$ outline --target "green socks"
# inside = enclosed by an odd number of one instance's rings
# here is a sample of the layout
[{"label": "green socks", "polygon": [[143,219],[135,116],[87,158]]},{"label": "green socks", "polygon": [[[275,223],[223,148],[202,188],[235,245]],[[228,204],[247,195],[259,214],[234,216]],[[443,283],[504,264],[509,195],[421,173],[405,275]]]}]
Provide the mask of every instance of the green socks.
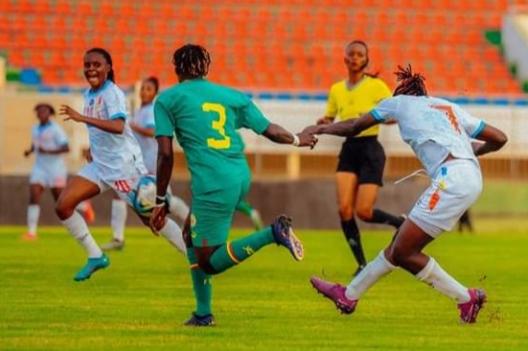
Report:
[{"label": "green socks", "polygon": [[210,264],[218,274],[246,259],[263,247],[274,242],[271,226],[264,229],[253,233],[245,237],[233,241],[229,241],[218,248],[211,256],[209,260]]},{"label": "green socks", "polygon": [[253,207],[247,201],[243,200],[239,202],[236,208],[236,210],[240,212],[249,217],[251,217],[251,214],[253,210]]},{"label": "green socks", "polygon": [[191,248],[187,250],[188,260],[191,266],[190,268],[193,286],[196,302],[196,309],[195,313],[199,316],[203,316],[211,314],[211,310],[212,288],[210,280],[211,279],[210,275],[207,275],[198,265],[196,256],[194,250]]}]

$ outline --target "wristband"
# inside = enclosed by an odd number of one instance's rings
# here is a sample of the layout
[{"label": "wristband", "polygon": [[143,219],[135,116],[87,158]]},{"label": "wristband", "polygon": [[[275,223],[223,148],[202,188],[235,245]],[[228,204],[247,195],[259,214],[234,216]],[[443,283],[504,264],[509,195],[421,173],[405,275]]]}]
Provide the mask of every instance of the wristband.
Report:
[{"label": "wristband", "polygon": [[292,145],[298,147],[300,145],[300,141],[299,137],[295,134],[292,134],[293,140]]}]

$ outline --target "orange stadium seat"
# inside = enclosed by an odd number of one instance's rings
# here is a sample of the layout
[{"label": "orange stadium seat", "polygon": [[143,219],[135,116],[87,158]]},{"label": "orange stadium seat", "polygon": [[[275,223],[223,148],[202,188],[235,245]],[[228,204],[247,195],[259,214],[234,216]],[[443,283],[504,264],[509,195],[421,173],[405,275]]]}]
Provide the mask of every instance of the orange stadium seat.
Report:
[{"label": "orange stadium seat", "polygon": [[214,59],[210,74],[223,83],[249,88],[286,90],[291,89],[307,89],[326,90],[330,84],[344,74],[342,59],[344,45],[352,39],[364,39],[371,47],[371,69],[393,84],[392,74],[396,65],[411,63],[434,77],[434,88],[445,92],[489,93],[504,92],[520,92],[518,85],[510,75],[498,51],[486,42],[483,31],[500,27],[501,16],[509,4],[522,4],[523,0],[496,0],[468,1],[452,0],[428,2],[417,0],[294,0],[287,2],[276,0],[219,1],[207,0],[199,2],[162,0],[154,2],[139,1],[113,2],[82,0],[6,0],[0,2],[0,49],[6,51],[11,65],[34,66],[41,70],[46,84],[84,84],[79,65],[85,50],[96,45],[105,46],[115,57],[119,84],[131,84],[146,74],[156,73],[165,80],[175,81],[169,60],[175,47],[187,42],[198,42],[209,48]]}]

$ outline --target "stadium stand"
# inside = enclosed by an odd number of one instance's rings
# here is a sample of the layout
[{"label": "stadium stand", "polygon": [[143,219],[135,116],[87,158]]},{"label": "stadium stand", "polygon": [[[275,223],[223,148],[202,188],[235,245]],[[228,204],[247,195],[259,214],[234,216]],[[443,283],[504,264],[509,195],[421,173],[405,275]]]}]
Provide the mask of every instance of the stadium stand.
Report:
[{"label": "stadium stand", "polygon": [[412,63],[430,79],[428,85],[437,92],[458,95],[493,94],[513,94],[521,92],[520,86],[510,74],[497,48],[486,41],[485,30],[500,29],[502,15],[509,5],[521,4],[524,0],[457,0],[435,1],[405,0],[296,0],[287,2],[276,0],[261,1],[249,0],[157,1],[153,4],[141,1],[2,0],[0,4],[0,49],[8,57],[8,65],[21,68],[31,67],[40,70],[45,85],[82,85],[83,81],[79,67],[83,52],[91,46],[102,46],[112,50],[120,84],[127,85],[148,74],[157,74],[165,84],[175,81],[170,62],[173,49],[180,44],[193,41],[204,44],[211,51],[214,62],[211,73],[212,79],[241,88],[255,88],[273,90],[323,91],[343,75],[342,52],[344,43],[355,38],[366,40],[371,46],[372,71],[380,73],[389,83],[393,83],[392,71],[399,64]]}]

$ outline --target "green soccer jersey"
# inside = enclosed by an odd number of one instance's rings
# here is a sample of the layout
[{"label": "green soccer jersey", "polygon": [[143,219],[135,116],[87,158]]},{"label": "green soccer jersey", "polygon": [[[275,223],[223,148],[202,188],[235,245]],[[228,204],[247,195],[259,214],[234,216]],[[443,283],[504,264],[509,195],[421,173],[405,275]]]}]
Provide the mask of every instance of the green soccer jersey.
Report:
[{"label": "green soccer jersey", "polygon": [[155,116],[156,136],[167,136],[171,137],[175,134],[178,141],[184,151],[191,176],[191,184],[193,195],[201,194],[225,188],[249,177],[249,168],[244,153],[244,145],[241,137],[236,130],[240,128],[248,128],[261,135],[268,127],[270,123],[246,95],[233,89],[212,83],[204,79],[193,79],[184,81],[164,91],[157,97],[154,108]]}]

